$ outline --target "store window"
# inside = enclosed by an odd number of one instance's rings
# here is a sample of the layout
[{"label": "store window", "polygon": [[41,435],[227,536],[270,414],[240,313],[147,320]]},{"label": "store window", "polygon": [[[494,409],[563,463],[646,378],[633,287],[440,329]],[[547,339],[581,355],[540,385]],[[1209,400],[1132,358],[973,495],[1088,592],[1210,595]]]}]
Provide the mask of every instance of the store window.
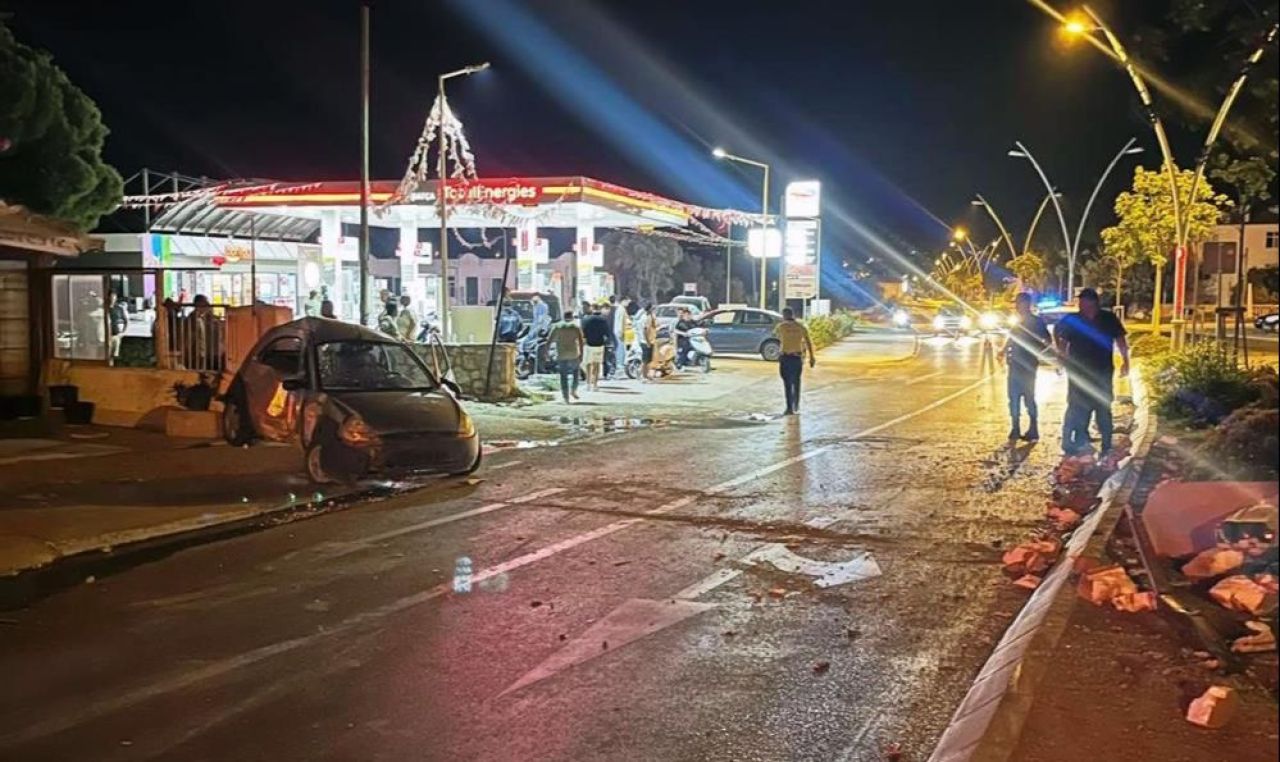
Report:
[{"label": "store window", "polygon": [[470,305],[477,305],[479,302],[479,277],[469,276],[465,278],[465,304]]},{"label": "store window", "polygon": [[503,287],[503,280],[500,278],[492,278],[490,287],[489,298],[495,305],[501,296]]},{"label": "store window", "polygon": [[54,356],[61,359],[70,359],[104,361],[108,355],[108,328],[105,281],[102,275],[55,275],[52,279],[53,303]]}]

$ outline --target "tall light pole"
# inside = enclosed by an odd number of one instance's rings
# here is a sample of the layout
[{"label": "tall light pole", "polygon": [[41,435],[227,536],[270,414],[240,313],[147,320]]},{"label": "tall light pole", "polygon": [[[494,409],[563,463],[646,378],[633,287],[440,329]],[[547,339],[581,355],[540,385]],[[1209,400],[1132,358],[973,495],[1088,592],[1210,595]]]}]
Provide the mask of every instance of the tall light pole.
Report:
[{"label": "tall light pole", "polygon": [[[1185,288],[1185,267],[1190,224],[1189,215],[1184,213],[1178,185],[1178,172],[1163,124],[1154,109],[1152,99],[1142,74],[1129,57],[1120,41],[1099,15],[1086,5],[1081,8],[1088,19],[1088,24],[1080,18],[1067,18],[1041,2],[1035,3],[1061,23],[1068,34],[1082,38],[1117,62],[1126,72],[1137,91],[1162,153],[1170,186],[1175,223],[1175,278],[1174,311],[1171,340],[1175,347],[1181,344],[1183,325],[1182,306]],[[1198,160],[1187,203],[1189,208],[1194,208],[1197,187],[1202,177],[1213,145],[1250,71],[1261,59],[1266,49],[1276,38],[1280,25],[1273,24],[1258,46],[1246,60],[1239,75],[1228,91],[1216,114]],[[1158,266],[1152,326],[1158,328],[1159,321],[1162,268]],[[1093,37],[1096,30],[1102,33],[1105,43]]]},{"label": "tall light pole", "polygon": [[447,188],[447,161],[448,149],[447,144],[446,121],[451,112],[448,107],[445,92],[445,84],[447,80],[456,77],[471,75],[489,68],[490,64],[486,62],[439,75],[437,100],[440,110],[438,122],[439,138],[437,146],[438,152],[437,171],[438,175],[437,198],[440,222],[441,294],[440,302],[441,306],[440,315],[442,339],[449,341],[449,277],[448,270],[449,244],[447,232],[448,209]]},{"label": "tall light pole", "polygon": [[[360,7],[361,34],[360,43],[361,133],[359,238],[358,261],[360,273],[359,278],[359,322],[366,327],[369,323],[368,303],[369,299],[369,261],[370,255],[369,222],[370,172],[369,166],[370,118],[370,0],[365,0]],[[338,257],[337,268],[342,270],[341,258]]]},{"label": "tall light pole", "polygon": [[1127,155],[1136,155],[1142,153],[1144,149],[1136,145],[1136,138],[1130,138],[1109,163],[1099,178],[1092,191],[1080,218],[1074,239],[1068,234],[1065,218],[1057,199],[1061,194],[1056,194],[1041,167],[1027,148],[1020,142],[1015,142],[1016,149],[1008,152],[1011,157],[1027,159],[1033,166],[1044,183],[1057,212],[1062,229],[1068,256],[1068,298],[1074,298],[1074,273],[1083,231],[1092,207],[1100,190],[1120,160]]},{"label": "tall light pole", "polygon": [[[716,147],[712,152],[717,159],[726,160],[759,168],[763,170],[763,177],[761,203],[762,211],[761,223],[762,227],[760,275],[759,308],[766,310],[768,234],[769,227],[768,220],[769,186],[770,166],[766,163],[730,154],[722,148]],[[781,302],[782,297],[781,292],[779,297]],[[781,291],[781,283],[778,288]]]},{"label": "tall light pole", "polygon": [[976,206],[983,206],[997,226],[1009,249],[1012,259],[1018,256],[1016,249],[1007,229],[993,208],[981,194],[976,194],[974,199],[971,203]]}]

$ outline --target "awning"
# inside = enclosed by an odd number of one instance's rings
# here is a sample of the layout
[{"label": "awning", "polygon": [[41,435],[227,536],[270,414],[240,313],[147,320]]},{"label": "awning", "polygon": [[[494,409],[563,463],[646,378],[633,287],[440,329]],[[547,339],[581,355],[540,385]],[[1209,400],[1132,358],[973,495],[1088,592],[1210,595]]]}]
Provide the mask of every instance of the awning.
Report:
[{"label": "awning", "polygon": [[0,249],[13,249],[21,251],[45,253],[61,256],[77,256],[84,252],[103,248],[103,241],[86,235],[67,224],[29,211],[24,207],[0,202]]}]

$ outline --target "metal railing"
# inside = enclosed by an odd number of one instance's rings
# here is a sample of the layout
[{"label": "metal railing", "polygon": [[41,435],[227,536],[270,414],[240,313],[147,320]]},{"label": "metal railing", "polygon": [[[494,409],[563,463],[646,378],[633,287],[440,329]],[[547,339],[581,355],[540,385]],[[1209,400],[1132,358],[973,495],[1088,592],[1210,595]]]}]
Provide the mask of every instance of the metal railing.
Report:
[{"label": "metal railing", "polygon": [[201,307],[191,304],[170,303],[158,305],[154,329],[157,364],[159,368],[220,372],[226,367],[227,345],[226,308],[222,305],[208,305]]}]

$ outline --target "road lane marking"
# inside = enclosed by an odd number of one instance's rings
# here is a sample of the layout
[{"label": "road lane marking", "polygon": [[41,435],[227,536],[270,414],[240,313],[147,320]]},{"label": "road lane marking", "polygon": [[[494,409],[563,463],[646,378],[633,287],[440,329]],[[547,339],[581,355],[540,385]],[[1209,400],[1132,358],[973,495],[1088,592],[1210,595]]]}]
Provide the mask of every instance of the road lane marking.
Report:
[{"label": "road lane marking", "polygon": [[407,534],[412,533],[529,502],[563,492],[565,488],[548,488],[517,497],[480,506],[476,508],[447,515],[405,526],[376,535],[362,538],[326,554],[326,558],[339,558],[366,549],[372,545]]},{"label": "road lane marking", "polygon": [[[93,701],[81,711],[60,711],[1,738],[0,742],[9,747],[42,739],[104,716],[132,708],[146,701],[189,688],[307,646],[318,640],[328,639],[444,596],[453,590],[451,581],[351,616],[323,630],[264,645],[231,657],[215,661],[193,670],[167,675],[156,681],[131,690],[115,692],[109,698]],[[578,535],[476,572],[472,578],[473,584],[520,568],[643,522],[644,518],[630,518]],[[816,456],[834,448],[827,445],[720,483],[705,491],[709,493],[722,492]],[[933,410],[987,383],[984,378],[922,407],[856,433],[853,438],[868,436]],[[647,513],[655,515],[674,511],[693,503],[697,498],[691,495],[668,502]]]},{"label": "road lane marking", "polygon": [[701,597],[743,574],[743,570],[731,568],[720,568],[707,577],[683,589],[671,597],[682,600],[693,600]]},{"label": "road lane marking", "polygon": [[941,375],[945,372],[940,370],[923,376],[919,376],[905,382],[906,386],[914,385]]}]

